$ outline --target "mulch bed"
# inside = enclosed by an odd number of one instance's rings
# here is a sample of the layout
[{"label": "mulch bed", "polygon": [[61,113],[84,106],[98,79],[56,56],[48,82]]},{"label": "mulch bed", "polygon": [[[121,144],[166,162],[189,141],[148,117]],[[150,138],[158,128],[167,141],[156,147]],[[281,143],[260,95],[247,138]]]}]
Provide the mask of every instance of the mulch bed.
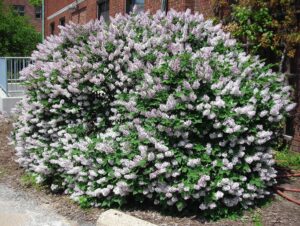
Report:
[{"label": "mulch bed", "polygon": [[[212,225],[218,226],[261,225],[271,226],[276,225],[293,226],[300,225],[300,206],[298,206],[275,195],[272,202],[261,208],[257,208],[251,211],[245,212],[245,214],[237,220],[223,220],[215,222],[210,222],[206,221],[200,216],[193,215],[183,217],[164,214],[156,210],[152,207],[144,206],[137,206],[134,208],[129,208],[123,209],[123,211],[137,217],[151,222],[158,225],[165,226],[189,226]],[[12,187],[17,190],[25,191],[40,203],[45,205],[49,205],[60,214],[72,220],[82,223],[88,223],[95,224],[96,221],[101,212],[106,210],[94,208],[86,209],[81,209],[77,204],[72,202],[67,196],[52,194],[48,188],[44,188],[38,189],[26,186],[21,182],[21,178],[24,173],[23,169],[19,167],[15,160],[14,151],[13,147],[9,144],[8,138],[12,129],[12,125],[11,121],[0,114],[0,182]],[[289,187],[300,188],[300,183],[299,178],[291,178],[288,180],[281,180],[281,186]],[[300,195],[297,193],[288,193],[289,196],[300,199]]]}]

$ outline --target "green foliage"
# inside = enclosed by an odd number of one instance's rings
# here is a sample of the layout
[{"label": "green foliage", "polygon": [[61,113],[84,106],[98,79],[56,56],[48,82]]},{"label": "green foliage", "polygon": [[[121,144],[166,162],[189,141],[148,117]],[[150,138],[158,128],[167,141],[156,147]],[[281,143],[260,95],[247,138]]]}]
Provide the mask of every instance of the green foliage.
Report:
[{"label": "green foliage", "polygon": [[41,40],[41,34],[36,31],[34,27],[30,23],[27,17],[20,16],[15,13],[14,10],[4,5],[3,0],[0,0],[0,56],[27,56],[31,54],[33,50],[35,50],[36,46]]},{"label": "green foliage", "polygon": [[294,58],[296,46],[300,43],[300,37],[299,26],[297,25],[295,0],[273,0],[269,1],[261,0],[241,0],[235,1],[235,4],[231,4],[226,0],[214,0],[214,10],[216,15],[225,25],[225,29],[233,34],[234,37],[246,44],[247,51],[261,56],[265,58],[270,62],[277,63],[282,60],[282,55]]},{"label": "green foliage", "polygon": [[90,202],[88,198],[89,197],[83,196],[79,198],[78,202],[80,206],[80,207],[86,209],[84,208],[89,208],[90,206]]},{"label": "green foliage", "polygon": [[29,3],[34,6],[41,6],[42,4],[42,0],[29,0]]},{"label": "green foliage", "polygon": [[263,226],[262,219],[261,218],[261,214],[257,212],[255,212],[252,217],[252,220],[254,224],[254,226]]},{"label": "green foliage", "polygon": [[291,169],[294,170],[299,170],[300,168],[300,153],[293,152],[289,150],[286,148],[285,150],[281,151],[277,151],[275,157],[278,166]]},{"label": "green foliage", "polygon": [[37,189],[35,190],[39,190],[41,189],[41,185],[36,182],[37,181],[36,178],[37,180],[37,175],[32,173],[25,173],[21,176],[20,181],[21,185],[25,187],[31,187]]}]

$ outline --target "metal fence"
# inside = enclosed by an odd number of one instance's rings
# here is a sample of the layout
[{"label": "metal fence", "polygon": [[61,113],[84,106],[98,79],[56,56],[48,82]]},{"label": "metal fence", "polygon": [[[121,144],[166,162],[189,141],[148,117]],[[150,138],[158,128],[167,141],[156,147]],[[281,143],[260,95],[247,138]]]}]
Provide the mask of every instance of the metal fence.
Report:
[{"label": "metal fence", "polygon": [[0,57],[0,88],[9,96],[18,96],[23,94],[24,92],[24,88],[21,83],[20,77],[20,73],[19,72],[24,68],[28,66],[32,61],[30,57]]}]

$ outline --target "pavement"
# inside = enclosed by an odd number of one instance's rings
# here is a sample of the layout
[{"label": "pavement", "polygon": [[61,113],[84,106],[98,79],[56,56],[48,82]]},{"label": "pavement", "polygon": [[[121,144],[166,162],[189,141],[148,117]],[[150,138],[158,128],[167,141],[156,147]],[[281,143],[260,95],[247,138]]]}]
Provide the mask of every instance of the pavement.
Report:
[{"label": "pavement", "polygon": [[54,209],[51,208],[51,205],[40,204],[35,200],[29,197],[26,193],[19,191],[13,189],[4,184],[0,184],[0,226],[91,226],[86,224],[79,224],[76,222],[71,221],[60,215],[56,213]]}]

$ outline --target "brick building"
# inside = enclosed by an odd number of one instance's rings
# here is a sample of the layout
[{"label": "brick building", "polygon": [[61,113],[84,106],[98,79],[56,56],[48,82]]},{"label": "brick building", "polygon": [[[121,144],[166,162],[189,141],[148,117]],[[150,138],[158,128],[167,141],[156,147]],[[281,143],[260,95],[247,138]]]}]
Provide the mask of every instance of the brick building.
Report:
[{"label": "brick building", "polygon": [[42,30],[42,7],[35,7],[30,4],[28,0],[4,0],[4,3],[11,6],[11,7],[15,9],[16,12],[21,16],[25,16],[29,17],[31,24],[35,27],[37,31],[41,32]]},{"label": "brick building", "polygon": [[45,36],[52,34],[56,34],[59,32],[58,25],[63,25],[71,21],[82,24],[86,23],[91,20],[102,16],[106,19],[118,13],[129,13],[136,4],[138,10],[148,10],[153,13],[160,9],[168,10],[172,8],[176,10],[186,10],[188,7],[194,11],[199,11],[206,15],[210,13],[210,0],[62,0],[53,2],[53,0],[45,0]]}]

